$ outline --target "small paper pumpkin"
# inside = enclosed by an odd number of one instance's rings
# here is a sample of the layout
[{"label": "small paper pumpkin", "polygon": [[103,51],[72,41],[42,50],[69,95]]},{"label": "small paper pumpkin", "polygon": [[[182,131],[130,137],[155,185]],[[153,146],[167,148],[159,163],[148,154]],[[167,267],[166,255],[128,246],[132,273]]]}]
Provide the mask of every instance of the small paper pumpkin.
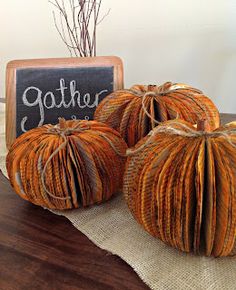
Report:
[{"label": "small paper pumpkin", "polygon": [[127,146],[118,132],[102,123],[95,121],[66,121],[62,118],[58,126],[48,125],[33,129],[22,135],[15,141],[10,150],[7,157],[7,168],[10,181],[16,192],[23,198],[35,204],[52,209],[69,209],[88,206],[94,204],[98,204],[107,200],[122,188],[122,182],[125,159],[121,155],[125,153]]},{"label": "small paper pumpkin", "polygon": [[129,147],[133,146],[160,122],[175,119],[177,116],[182,119],[194,124],[200,119],[205,119],[209,120],[210,128],[214,129],[218,127],[220,122],[219,113],[212,101],[199,90],[184,84],[167,82],[161,86],[151,86],[135,85],[129,90],[122,90],[114,92],[105,98],[99,105],[95,113],[95,120],[106,123],[120,132],[122,136],[126,141]]},{"label": "small paper pumpkin", "polygon": [[182,251],[198,253],[214,257],[231,255],[235,252],[236,244],[236,121],[212,131],[206,121],[198,123],[198,130],[188,122],[178,120],[166,121],[151,132],[132,149],[128,149],[129,155],[124,176],[124,186],[123,190],[130,210],[139,223],[152,235],[160,239],[167,244]]}]

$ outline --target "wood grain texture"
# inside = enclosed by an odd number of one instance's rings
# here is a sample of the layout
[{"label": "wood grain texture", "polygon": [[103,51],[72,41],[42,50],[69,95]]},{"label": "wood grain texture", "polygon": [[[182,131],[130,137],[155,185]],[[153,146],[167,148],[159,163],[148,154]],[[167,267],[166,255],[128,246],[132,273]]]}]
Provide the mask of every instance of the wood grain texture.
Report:
[{"label": "wood grain texture", "polygon": [[17,69],[34,68],[62,68],[97,67],[114,67],[114,90],[122,89],[124,84],[123,81],[123,66],[122,61],[119,57],[111,56],[105,57],[97,57],[75,58],[66,58],[44,59],[39,59],[17,60],[12,61],[7,64],[6,75],[6,144],[9,149],[11,145],[16,137],[16,73]]},{"label": "wood grain texture", "polygon": [[[132,290],[133,289],[149,289],[140,279],[130,267],[118,257],[110,254],[98,248],[81,233],[71,225],[69,221],[63,217],[59,217],[39,207],[33,205],[17,196],[11,188],[8,180],[0,173],[0,258],[0,290],[30,290],[34,289],[41,290],[49,290],[106,289]],[[222,114],[221,117],[223,123],[232,121],[236,119],[236,115]]]},{"label": "wood grain texture", "polygon": [[6,129],[6,144],[7,148],[9,148],[16,137],[16,82],[15,78],[16,74],[16,69],[14,68],[8,68],[7,66],[6,77],[6,119],[5,123]]},{"label": "wood grain texture", "polygon": [[51,290],[102,289],[120,289],[125,290],[140,289],[149,289],[129,266],[118,257],[110,254],[98,248],[81,233],[70,224],[65,218],[54,215],[48,211],[36,206],[22,200],[15,194],[11,188],[8,180],[0,173],[0,257],[0,290],[29,290],[36,289]]},{"label": "wood grain texture", "polygon": [[236,120],[236,114],[222,113],[220,115],[221,123],[224,124],[229,123]]}]

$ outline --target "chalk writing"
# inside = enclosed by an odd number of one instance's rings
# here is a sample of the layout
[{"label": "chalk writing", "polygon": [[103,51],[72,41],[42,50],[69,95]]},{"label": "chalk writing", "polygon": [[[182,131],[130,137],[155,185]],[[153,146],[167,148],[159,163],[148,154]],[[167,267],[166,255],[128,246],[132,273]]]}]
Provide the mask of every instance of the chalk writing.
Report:
[{"label": "chalk writing", "polygon": [[[91,109],[97,107],[99,103],[101,97],[109,91],[106,89],[102,90],[92,95],[89,93],[82,94],[78,88],[75,80],[71,80],[68,87],[66,84],[65,79],[61,78],[60,81],[60,87],[54,91],[48,91],[45,93],[39,88],[34,86],[30,86],[25,89],[22,96],[22,100],[24,105],[28,107],[37,107],[39,110],[39,121],[38,126],[43,125],[45,120],[45,110],[50,110],[56,108],[64,108],[66,109],[78,107],[80,109],[90,108]],[[28,116],[24,116],[21,121],[21,130],[26,133],[26,124],[28,120]],[[73,114],[72,119],[77,119]],[[85,115],[85,119],[89,119],[89,117]],[[32,96],[35,96],[34,100],[32,101]],[[31,96],[30,99],[31,101],[29,101],[29,95]],[[58,95],[58,91],[59,93],[59,98]]]}]

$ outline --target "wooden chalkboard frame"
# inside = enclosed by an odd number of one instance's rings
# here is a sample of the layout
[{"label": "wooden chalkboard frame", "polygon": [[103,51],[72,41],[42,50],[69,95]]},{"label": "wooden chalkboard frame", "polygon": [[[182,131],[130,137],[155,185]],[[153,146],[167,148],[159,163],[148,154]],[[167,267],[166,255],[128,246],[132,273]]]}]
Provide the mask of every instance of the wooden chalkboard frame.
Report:
[{"label": "wooden chalkboard frame", "polygon": [[48,69],[65,68],[100,67],[114,67],[114,90],[123,89],[124,85],[123,78],[123,64],[121,59],[117,57],[113,56],[97,57],[75,58],[32,59],[26,60],[16,60],[12,61],[7,64],[6,73],[6,145],[8,150],[16,138],[16,73],[18,69],[37,68]]}]

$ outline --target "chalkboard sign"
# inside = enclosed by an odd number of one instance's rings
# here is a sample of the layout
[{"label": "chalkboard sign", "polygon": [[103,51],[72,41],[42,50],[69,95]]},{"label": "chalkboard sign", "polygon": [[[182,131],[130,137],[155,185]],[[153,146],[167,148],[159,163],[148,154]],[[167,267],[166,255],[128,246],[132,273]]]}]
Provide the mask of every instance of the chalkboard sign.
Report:
[{"label": "chalkboard sign", "polygon": [[114,90],[123,88],[123,70],[122,61],[116,57],[96,57],[94,58],[74,58],[12,61],[7,65],[7,92],[6,96],[7,102],[6,127],[6,141],[8,149],[16,137],[31,129],[48,123],[57,124],[59,116],[68,119],[92,119],[99,102]]}]

